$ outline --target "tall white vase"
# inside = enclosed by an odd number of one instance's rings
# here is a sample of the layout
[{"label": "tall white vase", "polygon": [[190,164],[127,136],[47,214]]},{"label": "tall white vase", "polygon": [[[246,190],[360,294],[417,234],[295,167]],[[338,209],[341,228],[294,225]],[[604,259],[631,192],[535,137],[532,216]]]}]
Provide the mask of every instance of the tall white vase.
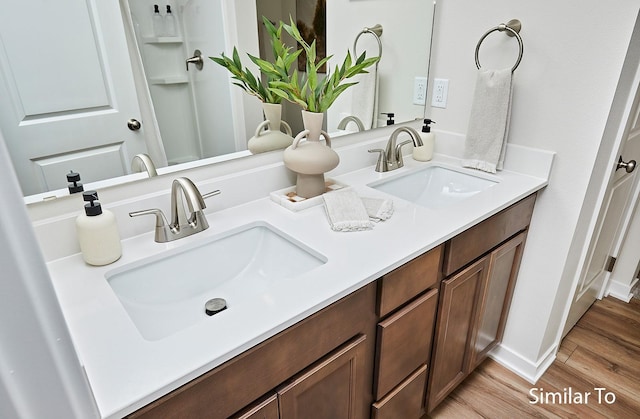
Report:
[{"label": "tall white vase", "polygon": [[[302,115],[304,130],[296,136],[291,145],[285,149],[283,158],[285,166],[297,174],[296,193],[299,197],[309,198],[320,195],[326,191],[324,174],[337,166],[339,162],[339,157],[335,151],[331,149],[331,140],[328,134],[322,130],[322,125],[324,114],[305,111],[303,110]],[[319,137],[324,137],[324,143]]]},{"label": "tall white vase", "polygon": [[291,145],[293,141],[292,131],[289,125],[281,119],[282,104],[262,103],[265,119],[262,123],[257,126],[255,134],[248,142],[248,150],[254,154],[261,153],[274,150],[283,149]]}]

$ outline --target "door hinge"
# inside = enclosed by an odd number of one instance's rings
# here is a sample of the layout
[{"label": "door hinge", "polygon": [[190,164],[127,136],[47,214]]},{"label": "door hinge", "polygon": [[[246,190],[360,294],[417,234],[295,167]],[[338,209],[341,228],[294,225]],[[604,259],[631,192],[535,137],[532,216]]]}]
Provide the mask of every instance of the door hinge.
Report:
[{"label": "door hinge", "polygon": [[612,272],[616,263],[617,259],[616,257],[612,256],[610,256],[608,260],[607,265],[605,269],[608,272]]}]

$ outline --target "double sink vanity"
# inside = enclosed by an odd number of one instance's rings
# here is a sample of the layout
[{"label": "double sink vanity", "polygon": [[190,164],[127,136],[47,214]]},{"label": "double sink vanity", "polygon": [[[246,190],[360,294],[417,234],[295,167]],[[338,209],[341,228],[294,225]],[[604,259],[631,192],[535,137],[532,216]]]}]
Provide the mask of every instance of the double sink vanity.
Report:
[{"label": "double sink vanity", "polygon": [[[370,165],[331,177],[363,196],[394,199],[394,215],[367,232],[332,232],[321,204],[296,212],[263,198],[206,214],[210,228],[192,236],[169,243],[155,243],[149,222],[149,232],[124,239],[122,259],[105,267],[88,267],[77,254],[50,261],[48,267],[80,358],[103,417],[193,417],[296,418],[319,417],[419,417],[442,401],[486,356],[501,339],[537,191],[548,183],[545,170],[530,170],[529,151],[511,147],[512,163],[496,176],[461,168],[458,159],[439,155],[427,164],[405,159],[405,167],[386,173],[376,173]],[[227,306],[212,311],[204,306],[212,299],[223,299]],[[217,199],[226,199],[223,186]]]}]

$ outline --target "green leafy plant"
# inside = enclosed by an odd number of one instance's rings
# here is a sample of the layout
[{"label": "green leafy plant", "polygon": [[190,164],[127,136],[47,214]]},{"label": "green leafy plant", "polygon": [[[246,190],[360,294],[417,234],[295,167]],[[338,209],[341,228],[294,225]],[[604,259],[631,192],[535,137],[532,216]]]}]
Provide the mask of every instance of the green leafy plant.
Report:
[{"label": "green leafy plant", "polygon": [[287,47],[284,43],[282,37],[282,23],[276,28],[268,19],[263,16],[263,22],[269,35],[273,54],[276,59],[274,63],[262,59],[248,54],[249,58],[254,62],[265,76],[264,83],[260,74],[254,75],[248,68],[243,66],[236,47],[234,47],[231,59],[222,53],[220,57],[209,57],[211,60],[224,67],[232,74],[232,78],[236,80],[233,84],[240,87],[246,92],[259,98],[262,102],[269,103],[282,103],[282,96],[274,93],[270,86],[275,82],[283,78],[288,78],[291,66],[296,60],[302,50],[292,51],[293,47]]},{"label": "green leafy plant", "polygon": [[318,61],[316,57],[316,45],[315,40],[310,44],[304,40],[291,17],[289,26],[281,21],[279,30],[283,29],[293,37],[306,53],[306,71],[301,73],[296,69],[291,73],[282,71],[282,64],[287,64],[287,60],[277,55],[276,65],[270,65],[253,60],[260,67],[261,71],[270,77],[269,90],[276,95],[291,102],[299,104],[303,109],[313,112],[324,112],[329,108],[341,93],[358,82],[346,82],[357,74],[367,73],[366,68],[376,63],[380,57],[367,58],[365,53],[361,54],[354,63],[350,53],[348,52],[341,66],[338,66],[324,78],[318,76],[319,69],[333,57],[329,56]]}]

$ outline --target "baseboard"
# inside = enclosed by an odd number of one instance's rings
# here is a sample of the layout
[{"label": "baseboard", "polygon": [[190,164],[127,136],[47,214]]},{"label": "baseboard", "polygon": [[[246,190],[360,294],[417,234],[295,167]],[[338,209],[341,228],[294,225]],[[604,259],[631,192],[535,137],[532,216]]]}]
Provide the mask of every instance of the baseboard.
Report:
[{"label": "baseboard", "polygon": [[534,385],[556,358],[557,346],[553,346],[536,362],[531,361],[503,345],[498,345],[489,355],[491,358],[503,366]]},{"label": "baseboard", "polygon": [[614,297],[627,303],[630,301],[633,296],[632,288],[632,284],[624,284],[614,281],[610,281],[607,291],[606,295]]}]

